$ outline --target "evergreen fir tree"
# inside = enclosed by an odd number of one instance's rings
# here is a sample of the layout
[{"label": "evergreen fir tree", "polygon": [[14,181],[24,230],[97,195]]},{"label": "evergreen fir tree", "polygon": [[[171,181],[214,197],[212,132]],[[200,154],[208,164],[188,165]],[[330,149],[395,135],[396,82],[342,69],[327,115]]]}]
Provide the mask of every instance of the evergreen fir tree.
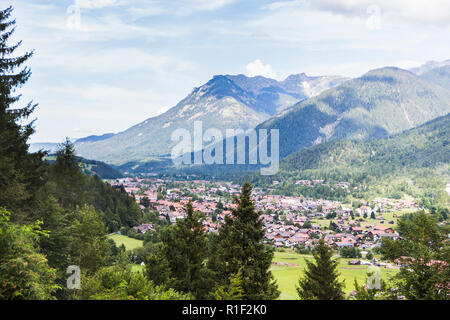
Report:
[{"label": "evergreen fir tree", "polygon": [[241,300],[242,298],[243,293],[242,282],[242,274],[241,269],[236,275],[232,275],[229,280],[229,284],[220,286],[214,293],[214,296],[215,300]]},{"label": "evergreen fir tree", "polygon": [[35,203],[36,192],[45,182],[45,163],[41,160],[45,154],[41,152],[32,154],[28,153],[27,140],[34,131],[32,122],[24,125],[20,123],[29,117],[37,106],[31,102],[21,108],[14,108],[19,101],[21,95],[16,93],[17,89],[26,83],[31,75],[30,69],[22,66],[32,57],[33,52],[28,52],[20,56],[14,56],[15,51],[20,47],[21,41],[9,47],[8,42],[15,29],[15,20],[11,20],[12,6],[0,12],[0,190],[0,206],[6,207],[13,212],[10,220],[24,222],[30,220],[28,216]]},{"label": "evergreen fir tree", "polygon": [[74,146],[68,137],[64,142],[59,145],[56,154],[56,159],[55,163],[51,168],[51,182],[48,186],[49,192],[56,197],[61,207],[72,209],[75,209],[77,205],[84,204],[87,178],[83,174],[79,165],[79,158],[76,158]]},{"label": "evergreen fir tree", "polygon": [[238,206],[233,212],[232,217],[226,216],[225,221],[219,232],[219,234],[214,241],[213,247],[210,258],[210,266],[216,273],[219,281],[219,285],[228,285],[231,278],[240,272],[242,292],[242,299],[248,300],[267,299],[277,299],[280,293],[269,269],[271,265],[273,256],[273,250],[266,247],[263,242],[264,238],[263,222],[259,219],[259,215],[255,210],[254,205],[251,199],[252,186],[247,181],[243,185],[239,199],[235,199]]},{"label": "evergreen fir tree", "polygon": [[186,293],[191,293],[197,299],[205,299],[209,297],[209,293],[214,284],[211,274],[206,267],[205,262],[208,250],[207,236],[202,223],[204,217],[199,213],[194,211],[191,203],[187,203],[186,218],[183,220],[178,220],[175,226],[168,227],[162,238],[164,245],[163,251],[169,265],[171,278],[168,285],[178,291]]},{"label": "evergreen fir tree", "polygon": [[297,290],[299,297],[304,300],[340,300],[344,298],[344,283],[339,281],[339,274],[337,270],[338,261],[332,259],[332,250],[325,242],[323,238],[321,238],[316,246],[313,250],[314,262],[306,260],[306,264],[307,266],[304,272],[305,273],[304,277],[300,278]]}]

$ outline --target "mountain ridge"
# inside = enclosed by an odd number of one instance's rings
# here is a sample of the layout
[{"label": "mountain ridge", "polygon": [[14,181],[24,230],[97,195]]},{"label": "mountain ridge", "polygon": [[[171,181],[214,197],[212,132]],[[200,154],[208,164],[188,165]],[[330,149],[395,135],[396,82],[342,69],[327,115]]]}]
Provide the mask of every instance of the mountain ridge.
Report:
[{"label": "mountain ridge", "polygon": [[382,138],[420,125],[432,119],[450,112],[450,91],[427,81],[406,70],[394,67],[386,67],[372,70],[360,77],[348,81],[340,85],[327,90],[317,96],[301,102],[258,125],[257,129],[279,129],[280,135],[280,157],[284,157],[303,148],[331,140],[344,138],[357,139]]},{"label": "mountain ridge", "polygon": [[[249,77],[242,75],[216,75],[205,84],[195,88],[182,100],[163,114],[150,118],[108,138],[99,141],[75,143],[77,153],[85,158],[94,159],[117,165],[135,161],[142,162],[150,161],[163,157],[169,156],[171,149],[176,143],[170,139],[172,133],[177,129],[183,128],[192,132],[193,121],[202,121],[204,129],[215,128],[220,130],[231,129],[241,129],[245,130],[253,128],[279,111],[288,107],[299,101],[302,85],[299,81],[295,89],[293,78],[288,81],[292,91],[287,91],[282,88],[286,83],[260,76],[254,77]],[[296,77],[304,82],[312,81],[311,86],[320,90],[329,83],[334,85],[348,80],[340,76],[311,77]]]}]

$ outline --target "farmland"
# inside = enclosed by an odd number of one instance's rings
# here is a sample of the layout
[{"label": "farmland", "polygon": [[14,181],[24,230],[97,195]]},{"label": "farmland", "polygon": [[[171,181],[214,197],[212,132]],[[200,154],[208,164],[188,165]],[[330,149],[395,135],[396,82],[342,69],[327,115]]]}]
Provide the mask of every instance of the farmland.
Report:
[{"label": "farmland", "polygon": [[[271,270],[278,284],[279,290],[281,291],[280,300],[289,300],[298,299],[295,287],[301,274],[306,266],[305,259],[313,259],[312,255],[301,255],[296,253],[286,252],[275,252],[273,262],[294,264],[297,266],[272,266]],[[339,258],[339,270],[342,280],[345,280],[345,292],[348,293],[354,289],[354,278],[361,284],[366,280],[366,271],[369,266],[359,265],[349,265],[348,262],[350,259]],[[386,280],[396,274],[396,270],[380,268],[381,272],[382,278]]]},{"label": "farmland", "polygon": [[113,239],[118,247],[119,247],[123,244],[125,246],[126,250],[132,250],[136,248],[144,246],[143,245],[143,241],[118,234],[113,234],[108,236],[108,238]]}]

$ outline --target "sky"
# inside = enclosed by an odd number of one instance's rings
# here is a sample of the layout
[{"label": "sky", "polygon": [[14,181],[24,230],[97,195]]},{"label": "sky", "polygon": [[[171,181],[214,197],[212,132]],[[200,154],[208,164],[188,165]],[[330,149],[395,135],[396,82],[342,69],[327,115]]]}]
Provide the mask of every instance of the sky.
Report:
[{"label": "sky", "polygon": [[374,68],[388,66],[411,68],[432,60],[442,61],[450,58],[450,1],[444,0],[244,0],[18,0],[10,1],[0,0],[1,9],[13,4],[17,26],[13,41],[23,40],[20,53],[34,49],[34,55],[28,64],[33,72],[31,79],[19,92],[23,94],[22,103],[32,100],[40,104],[33,115],[36,132],[29,142],[60,142],[67,136],[75,138],[96,134],[122,131],[148,118],[162,113],[175,105],[195,87],[202,85],[217,74],[245,74],[249,76],[261,75],[281,80],[291,74],[304,72],[310,75],[337,75],[357,77]]}]

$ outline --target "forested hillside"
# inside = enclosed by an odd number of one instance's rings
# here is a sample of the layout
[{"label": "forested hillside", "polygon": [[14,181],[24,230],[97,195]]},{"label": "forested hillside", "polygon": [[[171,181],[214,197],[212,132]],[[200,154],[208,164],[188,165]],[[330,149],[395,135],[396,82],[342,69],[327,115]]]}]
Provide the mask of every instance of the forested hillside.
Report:
[{"label": "forested hillside", "polygon": [[[241,182],[247,179],[259,186],[274,188],[276,193],[318,198],[330,198],[342,200],[349,200],[353,198],[367,199],[371,197],[384,196],[396,198],[411,196],[419,200],[422,206],[430,208],[436,206],[448,207],[450,200],[449,196],[445,190],[446,184],[450,179],[450,131],[450,114],[431,121],[421,126],[387,138],[366,141],[356,140],[337,140],[307,148],[292,154],[281,161],[279,173],[275,176],[263,177],[256,173],[242,176],[234,176],[237,182]],[[294,185],[298,179],[318,179],[324,181],[322,185],[311,187]],[[350,184],[348,189],[333,186],[341,180]],[[275,180],[279,180],[280,184],[275,187],[271,183]]]},{"label": "forested hillside", "polygon": [[26,103],[22,106],[17,89],[23,86],[31,76],[31,70],[24,65],[32,56],[34,52],[26,52],[18,56],[16,51],[21,43],[9,46],[8,42],[14,31],[15,20],[11,18],[12,8],[0,11],[0,165],[0,300],[21,299],[42,299],[69,298],[70,294],[66,286],[66,268],[70,265],[77,264],[85,275],[93,274],[100,269],[110,265],[117,248],[106,238],[107,232],[117,231],[121,227],[132,227],[140,221],[141,211],[134,199],[130,197],[123,190],[118,190],[102,182],[98,177],[83,174],[78,159],[74,154],[73,145],[68,141],[58,150],[54,164],[44,162],[45,152],[30,153],[27,141],[34,131],[33,122],[26,121],[32,114],[37,105],[32,103]]},{"label": "forested hillside", "polygon": [[282,163],[282,168],[289,171],[297,170],[320,169],[324,171],[340,168],[347,168],[353,170],[360,170],[379,171],[378,175],[408,168],[432,167],[450,163],[450,114],[431,121],[417,128],[412,129],[400,134],[383,139],[377,139],[369,141],[347,140],[339,140],[321,144],[295,153],[284,159]]},{"label": "forested hillside", "polygon": [[[117,170],[103,162],[95,160],[86,159],[81,157],[76,157],[79,165],[83,173],[89,175],[97,175],[101,179],[110,179],[121,178],[123,175]],[[56,158],[53,154],[45,157],[45,159],[48,163],[53,164]]]},{"label": "forested hillside", "polygon": [[370,71],[361,77],[356,79],[350,80],[315,97],[304,101],[259,125],[260,129],[279,129],[280,139],[280,156],[284,157],[303,148],[329,141],[346,138],[351,139],[363,139],[382,138],[417,126],[450,112],[450,91],[436,84],[424,80],[405,70],[389,67]]}]

